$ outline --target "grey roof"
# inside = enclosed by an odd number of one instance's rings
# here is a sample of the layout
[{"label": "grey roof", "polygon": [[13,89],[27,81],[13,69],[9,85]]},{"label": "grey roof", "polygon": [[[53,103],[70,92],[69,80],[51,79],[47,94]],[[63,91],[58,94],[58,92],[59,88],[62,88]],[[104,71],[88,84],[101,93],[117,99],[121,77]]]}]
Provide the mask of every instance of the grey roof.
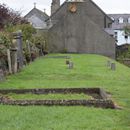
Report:
[{"label": "grey roof", "polygon": [[97,7],[108,19],[112,21],[113,20],[109,17],[110,16],[106,14],[96,3],[92,0],[89,1],[94,5],[96,6],[94,7]]},{"label": "grey roof", "polygon": [[35,14],[37,17],[44,21],[50,17],[44,12],[43,12],[40,10],[36,8],[33,8],[29,13],[24,16],[26,19],[30,18],[31,16]]},{"label": "grey roof", "polygon": [[113,17],[113,18],[117,19],[121,17],[125,18],[123,19],[128,19],[130,16],[130,14],[108,14],[109,17]]},{"label": "grey roof", "polygon": [[106,28],[103,30],[109,34],[114,36],[114,30],[110,28]]},{"label": "grey roof", "polygon": [[[112,26],[112,29],[117,30],[115,29],[120,30],[124,28],[124,26],[128,26],[129,25],[130,27],[130,23],[128,23],[128,19],[130,18],[130,14],[108,14],[108,16],[114,19]],[[123,18],[124,22],[123,23],[119,23],[119,18]]]},{"label": "grey roof", "polygon": [[[65,3],[66,5],[66,2],[71,2],[69,3],[76,2],[74,3],[78,2],[76,3],[82,2],[86,2],[88,0],[83,0],[77,1],[79,0],[75,1],[71,0],[72,1],[65,0],[67,1],[64,1],[62,5],[58,8],[56,12],[55,12],[49,17],[51,18],[52,17],[64,6]],[[90,1],[91,3],[103,13],[108,19],[112,21],[113,20],[109,17],[110,16],[106,14],[96,3],[91,0]],[[49,19],[49,18],[47,19],[48,21]]]}]

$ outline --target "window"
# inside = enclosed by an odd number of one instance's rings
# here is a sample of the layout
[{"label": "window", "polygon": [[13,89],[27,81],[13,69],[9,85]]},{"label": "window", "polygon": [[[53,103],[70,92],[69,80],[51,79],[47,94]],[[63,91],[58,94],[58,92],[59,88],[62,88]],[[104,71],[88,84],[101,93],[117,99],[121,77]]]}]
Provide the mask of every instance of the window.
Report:
[{"label": "window", "polygon": [[130,23],[130,16],[128,19],[128,23]]},{"label": "window", "polygon": [[118,33],[118,32],[114,32],[116,36]]},{"label": "window", "polygon": [[114,32],[114,36],[117,40],[118,36],[118,32]]},{"label": "window", "polygon": [[119,19],[119,23],[123,23],[124,21],[124,20],[121,16]]},{"label": "window", "polygon": [[127,39],[128,39],[128,35],[125,35],[124,38]]}]

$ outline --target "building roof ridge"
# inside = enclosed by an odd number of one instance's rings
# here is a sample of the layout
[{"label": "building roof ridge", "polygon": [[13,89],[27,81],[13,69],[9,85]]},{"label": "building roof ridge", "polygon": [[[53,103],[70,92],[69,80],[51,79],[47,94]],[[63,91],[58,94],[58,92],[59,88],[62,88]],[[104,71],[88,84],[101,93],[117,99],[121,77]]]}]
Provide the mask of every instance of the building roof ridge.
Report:
[{"label": "building roof ridge", "polygon": [[27,13],[24,17],[25,17],[33,11],[35,10],[39,12],[41,14],[46,17],[49,17],[46,12],[44,12],[39,9],[35,7]]}]

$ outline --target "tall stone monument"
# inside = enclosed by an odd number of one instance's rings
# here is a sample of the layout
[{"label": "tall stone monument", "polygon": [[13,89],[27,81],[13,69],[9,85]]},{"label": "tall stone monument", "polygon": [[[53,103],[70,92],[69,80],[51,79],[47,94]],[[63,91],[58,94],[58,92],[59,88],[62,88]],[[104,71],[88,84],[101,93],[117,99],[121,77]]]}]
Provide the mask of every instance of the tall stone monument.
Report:
[{"label": "tall stone monument", "polygon": [[23,52],[22,38],[22,33],[20,29],[19,31],[15,32],[14,35],[14,39],[18,40],[17,41],[17,55],[18,61],[19,69],[23,68],[24,63]]}]

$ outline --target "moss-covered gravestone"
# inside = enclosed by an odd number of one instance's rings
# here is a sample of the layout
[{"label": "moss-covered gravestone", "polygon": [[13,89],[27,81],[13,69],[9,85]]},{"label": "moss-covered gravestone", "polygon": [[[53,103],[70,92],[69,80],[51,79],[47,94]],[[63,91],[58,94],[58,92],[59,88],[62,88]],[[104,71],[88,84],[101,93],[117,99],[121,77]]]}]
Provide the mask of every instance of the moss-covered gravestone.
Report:
[{"label": "moss-covered gravestone", "polygon": [[116,64],[115,63],[111,63],[111,70],[115,71],[116,69]]},{"label": "moss-covered gravestone", "polygon": [[0,69],[0,82],[4,80],[4,74],[2,69]]},{"label": "moss-covered gravestone", "polygon": [[68,66],[69,64],[68,68],[69,66],[69,69],[73,69],[74,67],[74,63],[73,62],[69,62]]}]

